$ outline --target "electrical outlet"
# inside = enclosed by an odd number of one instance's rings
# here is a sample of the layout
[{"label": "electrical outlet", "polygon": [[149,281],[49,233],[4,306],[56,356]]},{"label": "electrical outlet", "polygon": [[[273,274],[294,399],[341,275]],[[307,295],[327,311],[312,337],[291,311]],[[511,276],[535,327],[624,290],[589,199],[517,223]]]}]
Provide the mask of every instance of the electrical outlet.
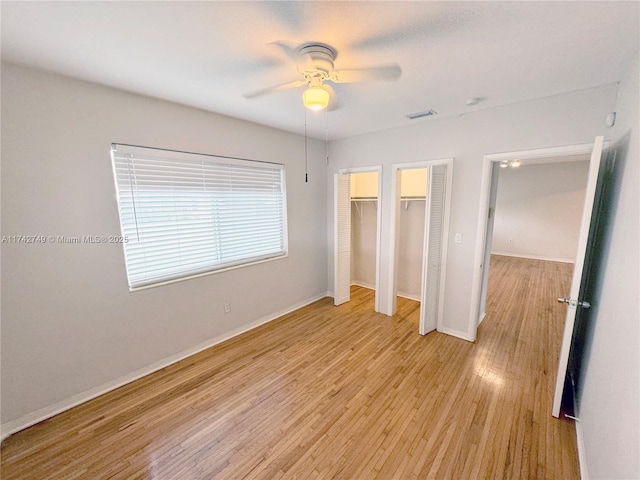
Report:
[{"label": "electrical outlet", "polygon": [[462,233],[456,233],[455,236],[455,243],[462,243]]},{"label": "electrical outlet", "polygon": [[513,239],[509,239],[508,243],[511,244],[513,244]]},{"label": "electrical outlet", "polygon": [[231,309],[231,307],[230,302],[225,302],[224,305],[224,311],[225,313],[229,313]]}]

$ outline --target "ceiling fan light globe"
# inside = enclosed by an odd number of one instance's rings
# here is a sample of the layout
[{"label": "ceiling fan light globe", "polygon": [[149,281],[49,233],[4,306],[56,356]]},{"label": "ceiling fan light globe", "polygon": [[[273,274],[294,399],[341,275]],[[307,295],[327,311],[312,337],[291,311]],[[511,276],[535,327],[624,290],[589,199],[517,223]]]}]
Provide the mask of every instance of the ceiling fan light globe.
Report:
[{"label": "ceiling fan light globe", "polygon": [[312,88],[306,90],[303,94],[303,102],[306,108],[308,108],[314,111],[318,111],[327,108],[329,101],[329,93],[321,87]]}]

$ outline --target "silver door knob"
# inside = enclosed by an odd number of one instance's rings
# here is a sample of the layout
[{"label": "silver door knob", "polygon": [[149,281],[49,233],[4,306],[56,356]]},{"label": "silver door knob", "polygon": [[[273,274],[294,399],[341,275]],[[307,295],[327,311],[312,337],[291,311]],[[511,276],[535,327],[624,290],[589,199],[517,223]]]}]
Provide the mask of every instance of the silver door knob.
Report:
[{"label": "silver door knob", "polygon": [[559,297],[557,302],[568,304],[573,307],[579,306],[585,309],[587,309],[591,307],[590,303],[586,301],[578,301],[568,298],[563,297]]}]

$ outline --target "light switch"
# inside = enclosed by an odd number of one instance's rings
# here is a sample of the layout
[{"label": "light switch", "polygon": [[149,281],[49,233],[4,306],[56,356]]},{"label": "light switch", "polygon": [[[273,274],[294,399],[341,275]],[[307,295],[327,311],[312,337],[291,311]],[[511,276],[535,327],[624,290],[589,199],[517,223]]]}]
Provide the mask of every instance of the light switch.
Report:
[{"label": "light switch", "polygon": [[455,243],[462,243],[462,233],[456,233],[455,236]]}]

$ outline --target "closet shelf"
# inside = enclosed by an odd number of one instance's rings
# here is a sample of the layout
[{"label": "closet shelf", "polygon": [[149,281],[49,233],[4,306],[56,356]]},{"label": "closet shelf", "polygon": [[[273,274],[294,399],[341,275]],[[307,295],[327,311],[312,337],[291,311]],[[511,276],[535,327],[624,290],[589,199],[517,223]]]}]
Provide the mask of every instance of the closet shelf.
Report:
[{"label": "closet shelf", "polygon": [[401,198],[401,202],[404,202],[404,210],[408,210],[410,202],[415,201],[426,201],[426,196],[402,196]]}]

